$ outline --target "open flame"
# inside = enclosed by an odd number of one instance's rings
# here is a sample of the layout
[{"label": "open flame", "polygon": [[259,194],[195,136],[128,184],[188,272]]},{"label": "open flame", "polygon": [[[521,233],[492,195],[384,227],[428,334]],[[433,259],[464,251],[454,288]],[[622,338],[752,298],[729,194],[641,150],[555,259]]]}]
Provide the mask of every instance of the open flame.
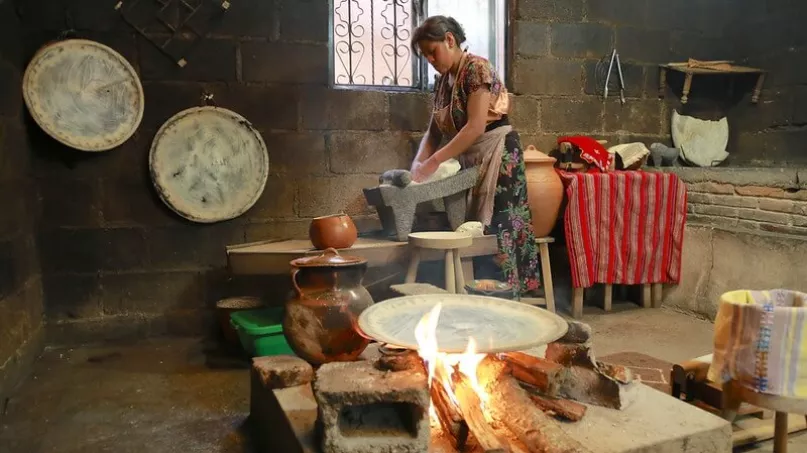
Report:
[{"label": "open flame", "polygon": [[[459,405],[452,384],[452,375],[457,372],[465,375],[473,388],[480,398],[483,405],[487,400],[487,395],[480,386],[477,376],[477,367],[485,357],[485,354],[478,354],[476,340],[470,336],[465,352],[459,354],[439,353],[436,333],[442,306],[438,303],[432,310],[424,315],[415,328],[415,335],[418,346],[418,354],[426,364],[428,372],[428,383],[430,390],[432,385],[442,385],[454,405]],[[430,407],[430,414],[435,418],[434,403]]]}]

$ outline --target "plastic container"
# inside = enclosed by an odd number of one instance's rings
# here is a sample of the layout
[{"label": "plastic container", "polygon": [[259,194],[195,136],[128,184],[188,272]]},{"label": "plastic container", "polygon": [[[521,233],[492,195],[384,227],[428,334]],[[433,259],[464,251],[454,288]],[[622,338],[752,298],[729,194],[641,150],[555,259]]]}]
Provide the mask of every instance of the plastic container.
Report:
[{"label": "plastic container", "polygon": [[282,326],[283,316],[283,307],[272,307],[259,309],[238,311],[231,314],[231,324],[238,334],[242,346],[251,356],[256,357],[279,355],[295,355],[293,351],[288,344],[284,335]]}]

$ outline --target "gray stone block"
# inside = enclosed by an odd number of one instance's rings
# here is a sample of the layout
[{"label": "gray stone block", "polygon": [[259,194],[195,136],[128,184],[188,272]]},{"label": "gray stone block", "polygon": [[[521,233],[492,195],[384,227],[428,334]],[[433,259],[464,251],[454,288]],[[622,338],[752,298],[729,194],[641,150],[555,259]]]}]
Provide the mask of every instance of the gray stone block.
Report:
[{"label": "gray stone block", "polygon": [[474,167],[461,171],[455,175],[438,181],[420,184],[411,184],[405,187],[398,187],[390,185],[380,185],[376,187],[363,189],[364,195],[368,204],[376,208],[384,230],[389,234],[394,234],[398,241],[407,241],[412,228],[416,209],[420,203],[433,202],[438,210],[443,209],[447,213],[450,226],[454,230],[464,223],[466,218],[466,200],[467,190],[475,185],[478,175],[478,169]]},{"label": "gray stone block", "polygon": [[553,56],[570,57],[581,57],[598,58],[604,56],[612,49],[613,33],[609,27],[601,24],[591,23],[577,23],[573,24],[553,24],[551,31],[551,52]]},{"label": "gray stone block", "polygon": [[263,386],[269,389],[280,389],[303,385],[310,383],[314,374],[312,366],[303,360],[294,356],[270,356],[266,357],[257,357],[253,358],[253,369],[257,374]]},{"label": "gray stone block", "polygon": [[318,404],[319,422],[322,428],[322,453],[410,453],[428,451],[431,435],[428,411],[430,401],[426,375],[421,371],[386,372],[375,369],[370,361],[330,363],[323,365],[317,372],[314,384],[314,394]]}]

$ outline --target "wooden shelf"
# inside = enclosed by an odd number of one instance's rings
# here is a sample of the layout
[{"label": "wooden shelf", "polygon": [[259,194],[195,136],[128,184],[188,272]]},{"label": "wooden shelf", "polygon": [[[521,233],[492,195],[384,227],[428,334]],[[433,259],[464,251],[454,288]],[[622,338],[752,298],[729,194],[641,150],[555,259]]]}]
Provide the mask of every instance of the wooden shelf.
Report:
[{"label": "wooden shelf", "polygon": [[690,62],[660,64],[659,95],[660,98],[665,97],[666,89],[667,72],[670,70],[683,73],[685,74],[685,79],[682,97],[682,105],[687,103],[693,79],[695,75],[720,75],[743,74],[758,74],[757,82],[752,97],[751,102],[755,104],[758,103],[759,98],[766,75],[766,71],[756,68],[734,65],[728,61],[697,62],[695,59]]}]

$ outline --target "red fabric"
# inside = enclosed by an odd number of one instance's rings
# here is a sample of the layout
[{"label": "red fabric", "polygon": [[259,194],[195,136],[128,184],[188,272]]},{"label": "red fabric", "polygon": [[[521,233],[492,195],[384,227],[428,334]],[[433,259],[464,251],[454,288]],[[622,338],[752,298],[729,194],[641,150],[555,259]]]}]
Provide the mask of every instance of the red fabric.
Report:
[{"label": "red fabric", "polygon": [[558,138],[558,144],[565,142],[571,143],[581,150],[581,158],[598,169],[602,172],[608,171],[614,157],[609,153],[605,147],[596,140],[587,136],[566,136]]},{"label": "red fabric", "polygon": [[687,201],[687,187],[675,174],[637,171],[618,171],[606,173],[572,173],[558,170],[565,187],[568,203],[564,216],[566,241],[571,265],[573,286],[586,289],[596,283],[615,284],[678,283],[680,278],[684,225],[686,221]]}]

